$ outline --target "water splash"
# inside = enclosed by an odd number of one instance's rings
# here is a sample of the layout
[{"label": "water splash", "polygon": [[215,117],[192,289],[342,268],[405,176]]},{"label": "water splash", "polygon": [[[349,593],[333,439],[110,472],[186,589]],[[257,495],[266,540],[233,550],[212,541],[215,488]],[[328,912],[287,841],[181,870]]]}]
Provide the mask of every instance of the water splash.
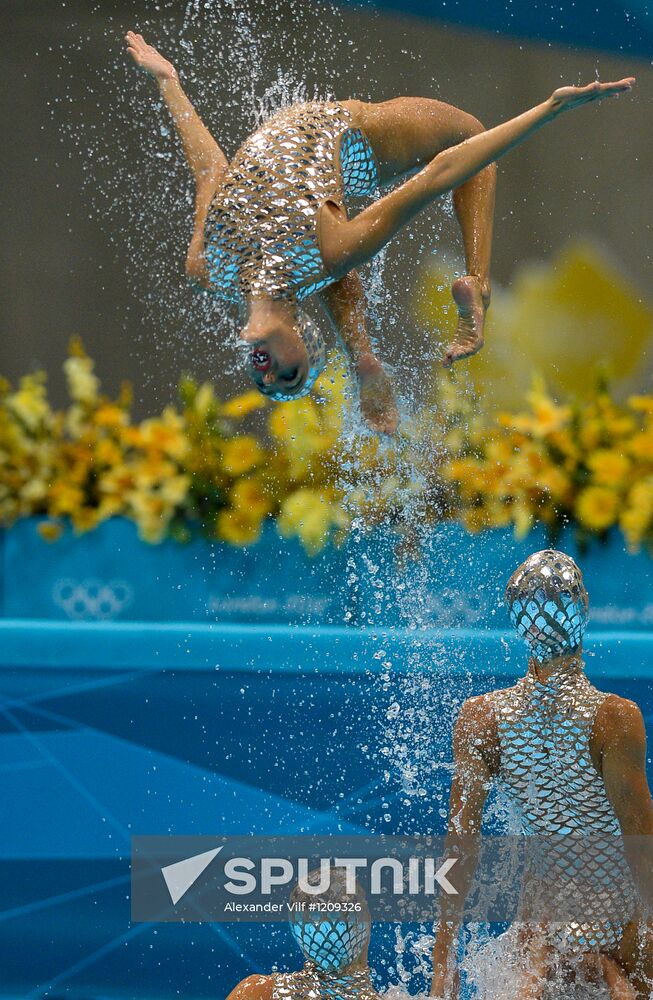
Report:
[{"label": "water splash", "polygon": [[[431,635],[432,626],[442,624],[441,610],[429,605],[430,572],[425,560],[401,557],[402,530],[411,525],[413,543],[427,551],[431,529],[425,529],[424,460],[438,462],[438,444],[430,437],[419,462],[419,444],[412,435],[382,447],[398,452],[393,485],[404,512],[401,524],[392,513],[374,536],[360,517],[354,521],[346,568],[351,604],[370,633],[369,673],[376,692],[377,744],[360,750],[381,763],[385,785],[375,791],[379,802],[362,815],[370,828],[400,833],[441,832],[445,826],[451,769],[449,745],[453,720],[472,683],[470,665]],[[221,352],[215,363],[228,373],[240,377],[238,357],[222,351],[222,343],[235,343],[238,316],[207,294],[187,291],[183,283],[183,267],[193,203],[192,185],[166,111],[151,82],[127,64],[122,43],[123,25],[94,5],[102,19],[99,37],[79,28],[77,46],[105,45],[107,60],[88,87],[88,96],[103,110],[99,122],[92,126],[75,104],[50,109],[57,120],[65,119],[62,137],[68,146],[84,152],[90,206],[125,265],[125,279],[135,300],[144,305],[142,338],[156,359],[174,354],[181,344],[201,365]],[[351,64],[350,91],[358,83],[357,98],[373,98],[380,90],[373,65],[375,45],[360,53],[344,34],[338,8],[330,5],[290,5],[282,0],[188,0],[181,13],[175,0],[161,0],[135,28],[178,65],[185,89],[229,156],[248,133],[279,108],[298,101],[337,96],[339,53],[345,47]],[[412,264],[432,247],[440,232],[437,216],[429,233],[428,248],[410,236],[380,254],[364,272],[369,305],[370,330],[382,349],[390,330],[401,330],[399,353],[393,359],[405,429],[411,428],[423,400],[435,352],[433,331],[423,329],[399,307],[394,288],[396,264],[406,258]],[[432,937],[428,929],[396,929],[394,954],[385,959],[388,978],[398,983],[386,995],[397,1000],[429,976]],[[362,484],[353,467],[341,467],[339,484],[347,499],[355,490],[382,491],[386,485],[381,469]],[[342,442],[355,454],[370,436],[353,404],[346,415]],[[319,39],[307,59],[301,38]],[[410,91],[410,53],[406,53],[406,92]],[[450,198],[443,201],[444,217],[453,212]],[[411,638],[408,646],[395,641],[402,632]],[[64,72],[71,59],[65,52],[62,58]]]}]

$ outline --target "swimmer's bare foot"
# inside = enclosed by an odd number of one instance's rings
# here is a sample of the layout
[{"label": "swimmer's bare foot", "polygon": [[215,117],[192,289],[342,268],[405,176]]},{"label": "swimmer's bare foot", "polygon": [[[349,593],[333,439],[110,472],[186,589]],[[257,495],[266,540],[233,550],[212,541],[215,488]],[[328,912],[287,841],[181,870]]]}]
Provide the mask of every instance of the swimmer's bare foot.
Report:
[{"label": "swimmer's bare foot", "polygon": [[362,416],[369,427],[376,432],[391,435],[396,431],[400,419],[391,381],[379,360],[373,354],[365,354],[360,357],[357,367],[360,389],[360,400]]},{"label": "swimmer's bare foot", "polygon": [[459,315],[456,336],[444,355],[442,362],[445,368],[449,368],[456,362],[474,355],[484,346],[484,323],[489,297],[483,290],[480,281],[477,277],[469,275],[460,278],[452,285],[452,293]]}]

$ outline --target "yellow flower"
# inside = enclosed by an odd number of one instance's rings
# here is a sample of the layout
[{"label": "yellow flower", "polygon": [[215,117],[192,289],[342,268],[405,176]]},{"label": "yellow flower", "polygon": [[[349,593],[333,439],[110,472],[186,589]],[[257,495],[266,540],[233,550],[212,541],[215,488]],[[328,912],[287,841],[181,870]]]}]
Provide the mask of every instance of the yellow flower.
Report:
[{"label": "yellow flower", "polygon": [[21,499],[32,504],[36,504],[45,498],[48,492],[48,485],[44,478],[34,474],[21,489],[20,493]]},{"label": "yellow flower", "polygon": [[100,491],[110,496],[123,496],[134,488],[136,480],[135,468],[131,465],[121,463],[116,465],[105,472],[100,481]]},{"label": "yellow flower", "polygon": [[571,488],[571,484],[569,478],[561,468],[554,465],[550,465],[537,473],[535,479],[537,486],[546,492],[553,500],[564,500],[569,494]]},{"label": "yellow flower", "polygon": [[599,449],[588,457],[587,464],[592,472],[595,482],[600,485],[616,487],[623,483],[630,470],[631,464],[627,456],[620,452],[612,449]]},{"label": "yellow flower", "polygon": [[129,496],[129,505],[137,525],[140,537],[144,540],[154,544],[162,541],[165,536],[173,511],[156,494],[143,491],[134,491]]},{"label": "yellow flower", "polygon": [[241,511],[249,511],[253,516],[262,517],[269,513],[272,508],[272,504],[265,492],[259,477],[249,477],[237,481],[230,493],[230,500],[235,509]]},{"label": "yellow flower", "polygon": [[40,426],[46,423],[51,413],[47,399],[43,376],[37,375],[24,377],[21,381],[19,390],[7,397],[7,407],[18,419],[22,421],[29,431],[34,431]]},{"label": "yellow flower", "polygon": [[74,401],[87,405],[96,402],[99,386],[99,380],[93,370],[95,365],[89,357],[75,355],[66,359],[63,366],[68,385],[69,394]]},{"label": "yellow flower", "polygon": [[520,540],[525,538],[533,526],[534,517],[533,512],[523,500],[514,504],[512,508],[512,516],[514,527],[515,537]]},{"label": "yellow flower", "polygon": [[60,480],[53,483],[50,487],[48,492],[49,508],[50,512],[56,515],[71,515],[83,504],[84,496],[82,489],[68,481],[64,480]]},{"label": "yellow flower", "polygon": [[590,451],[597,448],[602,439],[604,431],[602,421],[595,417],[591,417],[584,420],[579,429],[579,440],[582,447],[585,451]]},{"label": "yellow flower", "polygon": [[162,457],[156,452],[132,464],[135,485],[138,489],[147,490],[157,487],[166,480],[176,475],[177,471],[175,463]]},{"label": "yellow flower", "polygon": [[38,531],[42,538],[49,542],[55,542],[60,538],[63,531],[63,526],[61,523],[54,521],[43,521],[38,526]]},{"label": "yellow flower", "polygon": [[653,464],[653,427],[649,430],[634,434],[629,440],[627,445],[629,453],[637,460],[647,462]]},{"label": "yellow flower", "polygon": [[207,419],[214,409],[216,403],[213,388],[209,383],[204,383],[198,388],[193,401],[193,408],[198,415],[203,419]]},{"label": "yellow flower", "polygon": [[172,458],[179,460],[183,458],[189,447],[184,431],[184,419],[171,407],[166,407],[159,419],[152,418],[143,422],[140,428],[140,440],[143,446],[160,452]]},{"label": "yellow flower", "polygon": [[571,413],[570,407],[558,405],[548,394],[542,383],[537,383],[526,397],[532,408],[534,420],[531,429],[536,436],[542,437],[563,429],[568,423]]},{"label": "yellow flower", "polygon": [[177,507],[183,503],[187,496],[191,483],[190,476],[184,474],[180,474],[164,478],[161,483],[159,490],[159,495],[166,505],[173,507]]},{"label": "yellow flower", "polygon": [[107,428],[114,428],[119,427],[125,424],[127,419],[127,415],[124,409],[116,404],[107,402],[103,404],[95,411],[94,420],[97,425]]},{"label": "yellow flower", "polygon": [[643,412],[650,416],[653,416],[653,395],[634,395],[628,398],[628,405],[634,410]]},{"label": "yellow flower", "polygon": [[620,519],[620,526],[631,548],[636,550],[653,527],[653,478],[635,484],[630,490],[627,500],[627,506],[622,513]]},{"label": "yellow flower", "polygon": [[218,514],[216,527],[219,537],[232,544],[242,546],[254,543],[260,537],[262,517],[253,516],[247,512],[241,510],[223,509]]},{"label": "yellow flower", "polygon": [[250,435],[241,435],[225,441],[222,445],[222,463],[224,471],[228,474],[234,476],[240,476],[254,468],[263,459],[263,451],[256,438]]},{"label": "yellow flower", "polygon": [[95,452],[95,458],[97,463],[108,466],[113,467],[121,463],[123,454],[121,448],[113,441],[109,439],[103,439],[98,442]]},{"label": "yellow flower", "polygon": [[584,489],[579,495],[576,501],[575,510],[581,524],[593,531],[601,532],[606,530],[615,523],[619,510],[619,498],[617,493],[608,487],[600,486],[591,486]]},{"label": "yellow flower", "polygon": [[251,413],[260,409],[266,406],[268,401],[258,390],[253,390],[236,397],[228,401],[222,406],[221,411],[222,415],[231,418],[243,418]]},{"label": "yellow flower", "polygon": [[297,536],[309,554],[314,555],[326,545],[331,528],[338,526],[345,520],[342,510],[327,491],[308,488],[303,488],[294,492],[283,501],[277,523],[280,534],[285,538]]},{"label": "yellow flower", "polygon": [[76,532],[83,533],[92,530],[97,527],[100,521],[104,519],[103,514],[100,508],[94,507],[83,506],[72,512],[71,513],[71,522]]},{"label": "yellow flower", "polygon": [[653,326],[653,315],[642,294],[591,244],[575,242],[549,262],[523,265],[512,277],[510,291],[495,295],[488,316],[490,326],[486,349],[470,361],[468,370],[481,394],[481,404],[488,408],[498,406],[515,408],[534,371],[546,372],[555,391],[587,399],[594,395],[595,389],[592,373],[599,366],[621,380],[632,378],[649,348]]}]

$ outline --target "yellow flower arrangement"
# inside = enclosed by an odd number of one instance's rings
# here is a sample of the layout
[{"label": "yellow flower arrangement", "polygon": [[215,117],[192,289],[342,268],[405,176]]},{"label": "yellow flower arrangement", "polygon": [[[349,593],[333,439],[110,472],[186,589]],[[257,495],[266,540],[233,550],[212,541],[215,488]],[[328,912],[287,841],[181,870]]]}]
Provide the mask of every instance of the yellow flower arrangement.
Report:
[{"label": "yellow flower arrangement", "polygon": [[554,535],[565,525],[574,526],[581,540],[604,535],[618,524],[632,550],[653,545],[653,409],[651,396],[632,397],[623,404],[616,403],[604,386],[599,386],[593,400],[560,406],[538,380],[527,397],[528,409],[519,413],[499,413],[493,418],[478,419],[470,412],[468,433],[456,443],[457,452],[443,463],[442,473],[455,489],[454,506],[461,508],[463,520],[472,531],[511,523],[518,537],[526,534],[535,521],[544,522]]},{"label": "yellow flower arrangement", "polygon": [[592,400],[558,402],[541,381],[534,383],[521,410],[488,415],[446,375],[437,386],[438,406],[426,406],[391,444],[373,436],[356,434],[347,418],[348,374],[337,364],[318,380],[315,395],[294,403],[274,404],[252,391],[227,401],[217,400],[212,386],[182,379],[177,404],[137,424],[131,419],[131,390],[125,386],[115,400],[104,396],[92,362],[77,341],[64,365],[71,403],[64,411],[53,410],[48,400],[44,374],[23,377],[16,390],[0,379],[0,523],[8,525],[18,518],[38,514],[43,537],[55,541],[66,522],[79,532],[89,531],[114,515],[133,519],[144,541],[187,540],[197,532],[235,546],[255,543],[268,519],[274,520],[282,537],[299,539],[309,555],[343,539],[353,526],[395,525],[406,534],[406,551],[411,549],[411,526],[456,518],[472,532],[510,525],[519,537],[542,521],[554,533],[569,524],[585,539],[619,528],[633,550],[645,545],[653,548],[653,395],[637,395],[618,405],[604,385],[599,385]]}]

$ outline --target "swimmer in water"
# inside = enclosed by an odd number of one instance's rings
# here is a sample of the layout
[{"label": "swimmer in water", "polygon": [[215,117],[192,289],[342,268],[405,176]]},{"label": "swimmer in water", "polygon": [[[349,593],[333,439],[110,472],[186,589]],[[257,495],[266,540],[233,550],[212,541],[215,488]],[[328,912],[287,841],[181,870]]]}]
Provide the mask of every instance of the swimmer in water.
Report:
[{"label": "swimmer in water", "polygon": [[[521,115],[486,132],[476,117],[433,99],[402,97],[376,104],[353,100],[306,103],[284,109],[245,140],[231,162],[205,127],[182,89],[175,67],[137,33],[126,34],[127,49],[137,65],[154,77],[174,122],[196,185],[194,227],[185,267],[190,280],[241,306],[244,325],[240,333],[249,375],[261,392],[277,400],[294,400],[308,393],[325,364],[325,342],[315,323],[300,306],[315,294],[346,350],[358,378],[362,416],[375,432],[393,434],[399,422],[392,381],[374,352],[366,328],[365,294],[357,269],[381,251],[408,222],[437,199],[451,191],[461,231],[467,271],[451,288],[459,313],[457,332],[442,361],[446,366],[476,353],[482,346],[485,313],[490,301],[490,264],[495,184],[495,161],[565,111],[631,90],[635,79],[557,89],[550,98]],[[348,204],[352,197],[377,195],[379,189],[398,185],[349,219]]]},{"label": "swimmer in water", "polygon": [[[250,976],[239,984],[228,996],[226,1000],[381,1000],[373,986],[367,959],[371,922],[367,901],[362,890],[358,885],[354,894],[346,893],[346,868],[331,866],[329,888],[316,894],[309,894],[296,886],[291,895],[291,903],[297,904],[291,924],[292,933],[306,960],[303,968],[295,973]],[[311,904],[325,905],[344,902],[354,905],[344,917],[332,912],[321,917],[307,911]],[[309,885],[319,886],[321,879],[320,869],[307,874]],[[299,916],[304,906],[304,916]]]},{"label": "swimmer in water", "polygon": [[[498,782],[519,813],[523,835],[550,837],[545,874],[522,880],[522,907],[546,901],[564,881],[583,906],[582,920],[559,924],[531,923],[522,916],[516,923],[506,959],[523,963],[514,992],[515,1000],[541,1000],[548,976],[566,960],[569,968],[580,963],[597,980],[603,979],[613,1000],[646,1000],[653,995],[653,924],[648,922],[653,896],[653,871],[643,838],[653,838],[653,805],[646,775],[646,737],[642,714],[635,703],[597,690],[584,674],[582,639],[588,615],[588,597],[579,568],[569,556],[551,549],[532,554],[514,573],[507,586],[505,599],[513,625],[531,648],[528,670],[515,686],[466,700],[454,729],[454,774],[450,804],[449,829],[452,836],[480,833],[484,803],[493,782]],[[456,945],[460,921],[455,917],[441,922],[434,942],[432,997],[457,998]],[[602,856],[588,855],[569,883],[569,841],[563,835],[601,838]],[[606,912],[619,915],[606,920]]]}]

